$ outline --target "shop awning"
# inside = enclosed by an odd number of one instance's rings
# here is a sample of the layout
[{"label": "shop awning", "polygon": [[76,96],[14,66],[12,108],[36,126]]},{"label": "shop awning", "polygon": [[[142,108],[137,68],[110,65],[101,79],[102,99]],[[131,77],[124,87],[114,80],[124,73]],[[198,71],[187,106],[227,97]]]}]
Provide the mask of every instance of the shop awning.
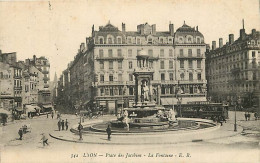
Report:
[{"label": "shop awning", "polygon": [[22,112],[24,110],[20,107],[16,107],[15,110],[19,112]]},{"label": "shop awning", "polygon": [[43,108],[48,109],[49,108],[53,109],[53,106],[51,105],[43,105]]},{"label": "shop awning", "polygon": [[5,114],[9,115],[12,114],[8,111],[4,109],[0,109],[0,114]]},{"label": "shop awning", "polygon": [[26,108],[26,112],[36,112],[35,108],[37,107],[35,106],[29,105],[25,105],[27,106],[24,108]]},{"label": "shop awning", "polygon": [[161,98],[161,104],[164,105],[170,105],[177,104],[177,101],[179,101],[175,98]]}]

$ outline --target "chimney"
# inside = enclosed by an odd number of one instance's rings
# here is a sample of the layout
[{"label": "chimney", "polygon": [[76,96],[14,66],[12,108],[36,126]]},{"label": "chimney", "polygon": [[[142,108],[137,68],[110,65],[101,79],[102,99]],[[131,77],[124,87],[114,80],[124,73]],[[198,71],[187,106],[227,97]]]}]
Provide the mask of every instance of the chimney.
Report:
[{"label": "chimney", "polygon": [[92,30],[92,37],[94,37],[94,25],[93,23]]},{"label": "chimney", "polygon": [[171,36],[175,35],[174,34],[174,25],[170,23],[169,26],[169,31]]},{"label": "chimney", "polygon": [[152,34],[154,34],[155,36],[156,32],[156,24],[153,24],[152,27]]},{"label": "chimney", "polygon": [[33,64],[36,65],[36,55],[33,55]]},{"label": "chimney", "polygon": [[219,48],[222,48],[223,46],[223,38],[219,38]]},{"label": "chimney", "polygon": [[232,44],[234,41],[234,34],[229,34],[229,44]]},{"label": "chimney", "polygon": [[244,18],[242,21],[243,28],[241,29],[240,30],[240,37],[243,41],[246,37],[246,35],[244,27]]},{"label": "chimney", "polygon": [[[256,33],[256,29],[252,29],[252,35],[254,36]],[[1,51],[0,53],[1,55]]]},{"label": "chimney", "polygon": [[196,26],[196,31],[198,31],[198,26]]},{"label": "chimney", "polygon": [[212,41],[212,50],[215,50],[216,48],[216,41]]},{"label": "chimney", "polygon": [[125,23],[122,23],[122,32],[125,33],[126,32]]}]

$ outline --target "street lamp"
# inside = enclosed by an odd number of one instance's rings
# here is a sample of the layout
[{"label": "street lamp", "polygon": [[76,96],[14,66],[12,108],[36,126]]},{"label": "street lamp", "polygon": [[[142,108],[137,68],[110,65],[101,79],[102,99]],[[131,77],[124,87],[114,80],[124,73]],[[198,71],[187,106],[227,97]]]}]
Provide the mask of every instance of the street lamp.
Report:
[{"label": "street lamp", "polygon": [[235,107],[235,119],[234,130],[236,133],[237,129],[237,125],[236,120],[237,122],[236,118],[236,114],[237,106],[238,106],[241,104],[241,100],[240,96],[239,96],[236,102]]}]

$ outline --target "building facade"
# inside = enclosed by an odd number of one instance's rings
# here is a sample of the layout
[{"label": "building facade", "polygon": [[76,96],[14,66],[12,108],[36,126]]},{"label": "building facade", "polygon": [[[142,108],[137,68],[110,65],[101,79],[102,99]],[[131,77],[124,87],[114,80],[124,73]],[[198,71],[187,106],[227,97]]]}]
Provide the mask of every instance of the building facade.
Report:
[{"label": "building facade", "polygon": [[224,46],[222,37],[219,40],[219,48],[216,47],[216,41],[212,41],[212,49],[206,52],[206,65],[208,85],[208,91],[209,95],[213,101],[222,102],[232,105],[240,98],[242,107],[246,108],[255,107],[259,107],[259,93],[260,87],[259,83],[260,79],[260,32],[253,29],[250,34],[246,34],[244,27],[240,31],[240,35],[238,39],[234,41],[234,34],[229,34],[229,40]]},{"label": "building facade", "polygon": [[[206,49],[203,35],[196,29],[185,24],[175,32],[173,24],[169,24],[169,31],[156,31],[156,24],[150,25],[146,23],[137,26],[137,31],[126,31],[126,27],[123,22],[121,31],[116,27],[109,23],[105,27],[101,26],[97,31],[92,28],[92,36],[86,39],[86,47],[84,51],[80,51],[73,62],[72,66],[69,68],[70,76],[71,93],[74,94],[75,100],[81,100],[80,104],[85,105],[91,101],[99,108],[103,108],[110,112],[115,112],[120,107],[129,107],[134,101],[134,96],[135,92],[134,83],[135,79],[133,73],[137,65],[137,56],[141,53],[146,53],[149,57],[148,64],[151,71],[153,71],[152,88],[150,96],[152,97],[156,104],[167,106],[177,105],[178,102],[185,103],[192,101],[206,101],[205,60],[204,53]],[[82,73],[81,65],[83,68],[83,78],[79,77]]]}]

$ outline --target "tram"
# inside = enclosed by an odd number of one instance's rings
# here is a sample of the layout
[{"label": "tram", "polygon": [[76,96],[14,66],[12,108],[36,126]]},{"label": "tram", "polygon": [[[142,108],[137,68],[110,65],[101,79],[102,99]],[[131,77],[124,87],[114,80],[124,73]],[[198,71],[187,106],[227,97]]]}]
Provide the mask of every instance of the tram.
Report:
[{"label": "tram", "polygon": [[177,106],[178,109],[177,110],[178,116],[192,118],[205,118],[209,119],[213,117],[224,117],[226,120],[228,117],[228,105],[225,105],[221,103],[214,103],[202,101],[198,101],[194,102],[189,102],[186,104],[182,104]]}]

